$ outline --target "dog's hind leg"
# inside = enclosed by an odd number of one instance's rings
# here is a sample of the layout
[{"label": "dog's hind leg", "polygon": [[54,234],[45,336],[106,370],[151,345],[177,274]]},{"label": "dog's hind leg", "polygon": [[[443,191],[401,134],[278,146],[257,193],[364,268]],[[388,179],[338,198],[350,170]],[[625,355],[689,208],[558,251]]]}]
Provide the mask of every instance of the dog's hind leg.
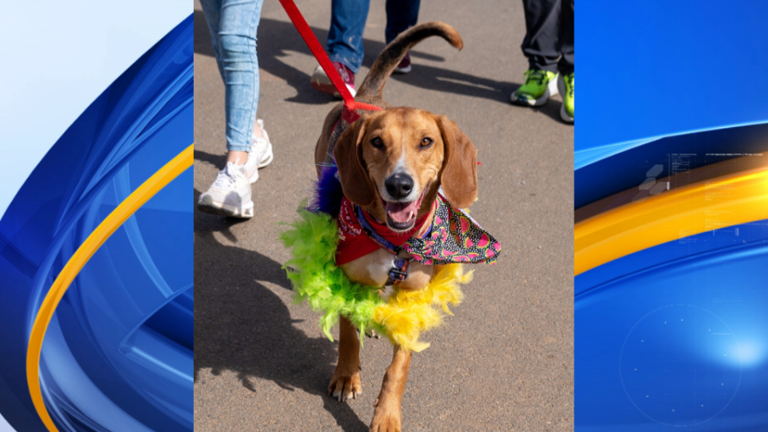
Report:
[{"label": "dog's hind leg", "polygon": [[362,393],[362,388],[360,378],[360,371],[361,369],[359,355],[360,344],[355,326],[346,318],[340,316],[339,358],[336,368],[328,388],[328,393],[342,402],[356,397]]},{"label": "dog's hind leg", "polygon": [[374,416],[370,428],[370,432],[401,432],[401,406],[402,396],[404,392],[412,355],[411,352],[404,350],[395,345],[393,360],[384,377],[382,387],[379,395],[374,404],[375,408]]}]

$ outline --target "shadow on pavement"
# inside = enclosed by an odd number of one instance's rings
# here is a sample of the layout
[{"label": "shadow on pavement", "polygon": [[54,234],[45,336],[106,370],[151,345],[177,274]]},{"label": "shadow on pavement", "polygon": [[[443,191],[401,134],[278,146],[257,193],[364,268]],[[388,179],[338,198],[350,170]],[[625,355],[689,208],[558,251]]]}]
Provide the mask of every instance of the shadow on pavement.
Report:
[{"label": "shadow on pavement", "polygon": [[[292,87],[296,89],[297,95],[286,100],[292,102],[307,104],[327,104],[333,97],[315,90],[310,86],[311,70],[303,71],[295,68],[283,62],[280,57],[286,57],[290,51],[312,55],[306,45],[290,22],[262,18],[258,30],[258,56],[260,69],[285,81]],[[484,98],[507,103],[509,95],[521,84],[509,82],[502,82],[433,66],[414,63],[412,73],[405,75],[393,75],[390,79],[407,83],[417,87],[443,92]],[[194,10],[194,53],[213,57],[214,53],[210,41],[210,34],[202,11]],[[362,65],[370,67],[386,45],[381,42],[365,39],[363,43],[365,55]],[[445,61],[441,57],[418,51],[412,51],[412,57],[438,61]],[[321,42],[326,40],[328,31],[324,29],[311,28]],[[362,77],[358,77],[358,83],[362,82]]]},{"label": "shadow on pavement", "polygon": [[[213,154],[209,153],[196,149],[195,148],[194,155],[194,160],[207,163],[219,170],[226,165],[226,161],[227,157],[225,153],[219,154]],[[197,219],[195,221],[197,224]]]},{"label": "shadow on pavement", "polygon": [[[325,390],[334,370],[337,356],[336,346],[323,337],[313,338],[293,326],[297,321],[292,319],[288,309],[280,298],[266,283],[290,291],[291,286],[280,263],[258,253],[219,243],[212,233],[217,231],[234,241],[233,235],[227,232],[236,221],[195,211],[195,322],[194,379],[198,383],[200,369],[210,369],[214,376],[229,370],[236,373],[243,386],[253,392],[257,392],[251,380],[263,379],[272,381],[285,390],[299,389],[322,398],[324,406],[344,431],[367,431],[368,427],[347,404],[342,404],[326,395]],[[195,199],[200,195],[196,190]]]},{"label": "shadow on pavement", "polygon": [[[532,110],[537,113],[541,113],[549,117],[553,120],[559,123],[562,123],[562,119],[560,117],[560,109],[562,102],[550,99],[547,103],[539,107],[529,107],[518,105],[512,104],[512,106],[517,108],[524,109],[528,109]],[[510,94],[518,88],[516,86],[510,93]]]}]

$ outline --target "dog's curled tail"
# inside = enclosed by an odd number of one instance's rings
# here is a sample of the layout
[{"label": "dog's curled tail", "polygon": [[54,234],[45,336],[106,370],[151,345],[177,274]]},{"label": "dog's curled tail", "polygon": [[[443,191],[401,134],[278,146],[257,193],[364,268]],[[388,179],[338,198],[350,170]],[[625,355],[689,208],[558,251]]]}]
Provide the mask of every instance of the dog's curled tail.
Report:
[{"label": "dog's curled tail", "polygon": [[413,47],[426,38],[433,36],[440,36],[460,51],[463,47],[463,40],[457,31],[450,25],[435,21],[419,24],[402,33],[385,48],[376,60],[357,93],[357,97],[376,97],[381,98],[385,82],[403,58]]}]

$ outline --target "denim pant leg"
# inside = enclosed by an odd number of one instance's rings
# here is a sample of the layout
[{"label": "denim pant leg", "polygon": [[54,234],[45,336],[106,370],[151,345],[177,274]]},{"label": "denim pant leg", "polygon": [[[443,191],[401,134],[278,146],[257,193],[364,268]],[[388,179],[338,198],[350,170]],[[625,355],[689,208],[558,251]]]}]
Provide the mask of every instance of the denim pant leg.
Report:
[{"label": "denim pant leg", "polygon": [[200,0],[204,16],[209,29],[209,33],[211,37],[211,43],[219,71],[223,80],[224,74],[222,64],[220,60],[220,51],[218,37],[221,7],[221,0]]},{"label": "denim pant leg", "polygon": [[256,36],[263,0],[200,0],[212,37],[212,43],[221,76],[225,85],[226,139],[227,149],[231,151],[250,151],[251,138],[257,111],[259,88],[259,74],[256,47]]},{"label": "denim pant leg", "polygon": [[404,31],[413,26],[417,23],[420,6],[420,0],[387,0],[385,5],[387,20],[385,35],[386,43],[388,44]]},{"label": "denim pant leg", "polygon": [[367,18],[370,4],[370,0],[332,0],[332,12],[331,23],[327,43],[327,49],[331,61],[344,63],[353,73],[357,74],[363,60],[363,33]]}]

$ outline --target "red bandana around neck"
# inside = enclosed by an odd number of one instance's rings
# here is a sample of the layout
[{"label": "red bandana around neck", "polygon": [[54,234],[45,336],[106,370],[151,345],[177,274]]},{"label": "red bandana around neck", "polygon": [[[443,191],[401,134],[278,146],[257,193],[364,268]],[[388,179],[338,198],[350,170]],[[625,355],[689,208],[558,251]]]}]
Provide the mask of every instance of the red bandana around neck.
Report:
[{"label": "red bandana around neck", "polygon": [[[344,196],[337,220],[339,241],[336,253],[336,265],[341,265],[353,261],[382,247],[367,235],[357,218],[354,204]],[[377,233],[396,246],[401,246],[426,223],[431,212],[424,215],[416,221],[413,228],[403,233],[395,232],[384,224],[378,222],[366,212],[362,212],[368,223]]]}]

